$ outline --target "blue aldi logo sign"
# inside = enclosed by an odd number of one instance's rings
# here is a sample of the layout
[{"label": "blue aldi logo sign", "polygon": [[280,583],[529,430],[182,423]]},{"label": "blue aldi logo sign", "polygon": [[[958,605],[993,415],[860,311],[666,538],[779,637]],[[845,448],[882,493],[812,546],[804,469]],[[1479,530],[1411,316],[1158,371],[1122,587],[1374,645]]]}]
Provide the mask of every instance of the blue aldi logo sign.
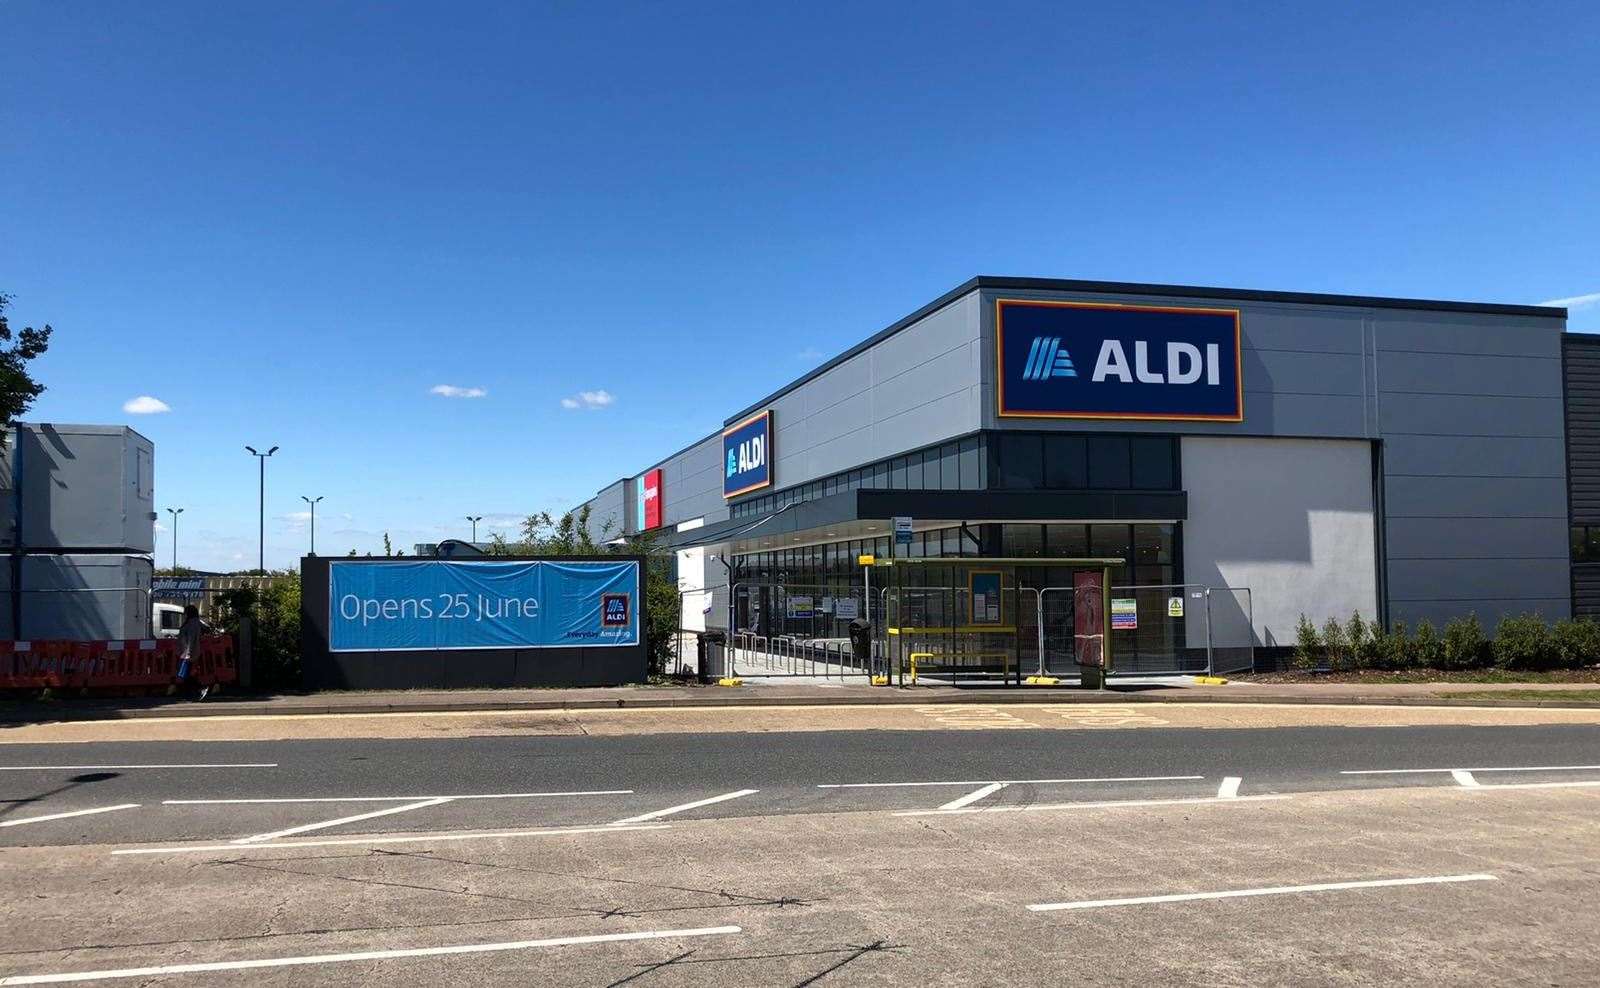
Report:
[{"label": "blue aldi logo sign", "polygon": [[773,482],[772,413],[770,408],[723,430],[724,498],[730,498],[771,486]]},{"label": "blue aldi logo sign", "polygon": [[1242,377],[1240,366],[1240,318],[1238,310],[1222,309],[1009,300],[996,302],[996,332],[998,415],[1005,417],[1159,420],[1240,422],[1243,418]]},{"label": "blue aldi logo sign", "polygon": [[601,597],[601,626],[608,628],[627,628],[631,623],[631,596],[626,593],[603,593]]}]

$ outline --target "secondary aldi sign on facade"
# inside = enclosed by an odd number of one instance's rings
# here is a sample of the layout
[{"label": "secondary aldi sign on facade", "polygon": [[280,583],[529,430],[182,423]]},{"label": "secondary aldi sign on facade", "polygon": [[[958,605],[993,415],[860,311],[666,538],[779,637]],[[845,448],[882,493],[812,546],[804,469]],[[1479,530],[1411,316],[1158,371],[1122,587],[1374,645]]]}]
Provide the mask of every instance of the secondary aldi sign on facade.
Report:
[{"label": "secondary aldi sign on facade", "polygon": [[730,498],[772,486],[774,481],[772,441],[772,411],[768,409],[723,430],[724,498]]},{"label": "secondary aldi sign on facade", "polygon": [[995,318],[998,412],[1001,417],[1159,420],[1240,422],[1243,418],[1240,315],[1236,309],[1005,300],[997,300]]},{"label": "secondary aldi sign on facade", "polygon": [[642,509],[641,530],[647,531],[660,527],[662,523],[663,491],[662,469],[658,468],[647,471],[644,475],[641,486]]}]

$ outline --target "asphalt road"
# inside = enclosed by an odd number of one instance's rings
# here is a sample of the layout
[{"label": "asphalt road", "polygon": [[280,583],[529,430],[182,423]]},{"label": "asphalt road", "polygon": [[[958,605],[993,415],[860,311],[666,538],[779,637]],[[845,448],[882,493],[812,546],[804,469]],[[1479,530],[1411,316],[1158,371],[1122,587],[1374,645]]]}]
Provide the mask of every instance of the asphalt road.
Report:
[{"label": "asphalt road", "polygon": [[634,733],[225,741],[0,743],[0,984],[407,985],[691,986],[1181,984],[1592,984],[1600,967],[1600,724],[1509,723],[1499,726],[1174,728],[1147,712],[1075,711],[1069,728],[1057,713],[967,707],[913,712],[924,728],[882,730],[883,717],[860,714],[874,729],[778,731],[750,712],[748,732],[659,732],[629,717]]},{"label": "asphalt road", "polygon": [[[711,735],[645,734],[622,737],[558,736],[244,742],[139,742],[0,746],[0,846],[236,839],[299,828],[322,835],[604,824],[737,792],[741,795],[670,814],[673,821],[824,813],[931,811],[994,783],[1004,783],[966,805],[986,809],[1088,801],[1214,798],[1230,777],[1239,796],[1463,784],[1450,770],[1509,768],[1518,771],[1479,773],[1470,784],[1600,781],[1600,725],[1492,727],[1294,728],[1207,731],[1155,728],[1126,731],[1063,730],[855,731]],[[334,827],[319,823],[394,809]],[[444,797],[451,800],[402,810],[397,807]]]}]

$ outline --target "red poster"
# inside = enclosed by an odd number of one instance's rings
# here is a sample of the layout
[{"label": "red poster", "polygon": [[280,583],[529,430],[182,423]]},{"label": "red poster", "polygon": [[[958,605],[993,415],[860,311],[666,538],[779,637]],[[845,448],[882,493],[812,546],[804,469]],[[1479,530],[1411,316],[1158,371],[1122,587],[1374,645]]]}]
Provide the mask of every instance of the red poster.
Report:
[{"label": "red poster", "polygon": [[1074,632],[1076,662],[1081,666],[1104,668],[1104,636],[1105,632],[1103,606],[1104,591],[1102,571],[1076,571],[1074,575]]},{"label": "red poster", "polygon": [[644,530],[650,530],[660,527],[662,523],[662,470],[657,468],[648,471],[644,478]]}]

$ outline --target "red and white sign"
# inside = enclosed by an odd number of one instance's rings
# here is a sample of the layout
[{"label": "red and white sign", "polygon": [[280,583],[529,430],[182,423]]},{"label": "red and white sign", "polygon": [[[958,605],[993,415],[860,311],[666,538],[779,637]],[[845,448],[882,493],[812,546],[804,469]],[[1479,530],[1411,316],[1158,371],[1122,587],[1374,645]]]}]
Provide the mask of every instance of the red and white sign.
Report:
[{"label": "red and white sign", "polygon": [[660,527],[662,523],[662,491],[663,481],[661,468],[648,470],[644,477],[643,487],[644,513],[644,530],[650,530]]}]

